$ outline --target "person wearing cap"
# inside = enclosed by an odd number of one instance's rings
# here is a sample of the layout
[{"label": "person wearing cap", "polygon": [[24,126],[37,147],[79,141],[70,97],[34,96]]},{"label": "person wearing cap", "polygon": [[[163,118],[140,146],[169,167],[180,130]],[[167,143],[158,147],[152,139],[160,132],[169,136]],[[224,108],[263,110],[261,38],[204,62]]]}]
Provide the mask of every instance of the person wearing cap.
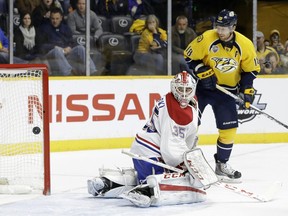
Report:
[{"label": "person wearing cap", "polygon": [[275,29],[270,32],[270,43],[272,47],[276,50],[279,55],[284,53],[285,48],[283,44],[281,43],[280,36],[280,32],[276,29]]},{"label": "person wearing cap", "polygon": [[220,181],[227,182],[237,183],[241,182],[241,172],[234,169],[227,163],[230,158],[238,125],[238,121],[237,108],[235,99],[224,93],[216,89],[216,83],[236,95],[239,90],[244,102],[241,107],[245,109],[249,109],[250,105],[253,101],[255,91],[253,87],[253,82],[260,70],[260,65],[256,53],[255,48],[251,40],[235,30],[237,23],[237,14],[233,11],[224,9],[217,16],[215,22],[215,29],[206,31],[191,42],[184,51],[184,56],[189,67],[194,71],[194,75],[198,77],[198,87],[196,91],[196,95],[199,101],[199,110],[200,120],[206,106],[211,104],[216,121],[216,125],[218,129],[217,150],[214,156],[216,165],[215,172]]},{"label": "person wearing cap", "polygon": [[[257,51],[256,49],[257,57],[258,57],[261,68],[261,74],[269,74],[273,73],[273,68],[272,66],[276,64],[277,65],[279,65],[280,60],[279,56],[277,52],[274,48],[270,46],[266,46],[264,42],[265,40],[265,38],[263,32],[259,31],[256,32],[257,44]],[[272,62],[268,60],[271,58],[266,58],[266,56],[271,52],[275,53],[275,54],[273,58],[273,65]]]}]

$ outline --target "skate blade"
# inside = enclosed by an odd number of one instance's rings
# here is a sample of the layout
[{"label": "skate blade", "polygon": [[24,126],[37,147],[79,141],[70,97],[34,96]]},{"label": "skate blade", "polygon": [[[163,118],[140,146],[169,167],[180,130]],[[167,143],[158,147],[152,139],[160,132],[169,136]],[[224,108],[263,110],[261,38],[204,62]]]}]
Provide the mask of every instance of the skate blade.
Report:
[{"label": "skate blade", "polygon": [[242,182],[241,178],[235,179],[230,178],[226,176],[216,175],[219,181],[219,182],[228,183],[233,183],[237,184],[242,183]]}]

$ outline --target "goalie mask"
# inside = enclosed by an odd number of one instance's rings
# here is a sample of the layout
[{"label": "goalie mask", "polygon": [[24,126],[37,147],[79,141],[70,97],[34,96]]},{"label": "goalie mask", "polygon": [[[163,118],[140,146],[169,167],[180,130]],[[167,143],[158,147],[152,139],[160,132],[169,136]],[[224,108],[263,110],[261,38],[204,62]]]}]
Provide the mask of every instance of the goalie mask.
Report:
[{"label": "goalie mask", "polygon": [[171,82],[171,91],[174,96],[175,99],[180,103],[180,107],[182,108],[186,108],[189,103],[193,98],[195,96],[195,92],[197,84],[196,80],[189,74],[185,71],[182,72],[175,75]]}]

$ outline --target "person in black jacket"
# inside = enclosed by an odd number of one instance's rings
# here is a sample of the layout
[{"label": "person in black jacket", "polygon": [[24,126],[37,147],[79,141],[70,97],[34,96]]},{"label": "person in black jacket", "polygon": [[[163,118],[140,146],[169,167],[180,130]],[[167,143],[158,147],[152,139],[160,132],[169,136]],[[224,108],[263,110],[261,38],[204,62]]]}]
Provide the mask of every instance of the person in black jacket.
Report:
[{"label": "person in black jacket", "polygon": [[[40,38],[40,53],[44,54],[48,61],[51,67],[52,75],[86,75],[85,64],[85,53],[86,55],[85,47],[81,45],[77,45],[77,43],[73,41],[72,32],[68,25],[63,21],[63,11],[59,8],[55,8],[51,10],[50,18],[50,22],[40,26],[39,31],[42,33],[38,35]],[[97,73],[96,67],[94,63],[90,57],[90,70],[91,74]]]}]

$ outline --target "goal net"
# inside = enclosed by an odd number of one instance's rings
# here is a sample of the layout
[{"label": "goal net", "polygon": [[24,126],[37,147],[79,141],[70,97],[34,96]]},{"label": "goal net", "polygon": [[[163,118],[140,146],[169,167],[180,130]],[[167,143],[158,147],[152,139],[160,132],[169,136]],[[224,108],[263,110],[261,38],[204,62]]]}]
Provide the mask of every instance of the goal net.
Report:
[{"label": "goal net", "polygon": [[41,192],[46,195],[50,194],[50,179],[49,136],[48,77],[48,73],[46,65],[13,64],[9,65],[0,65],[0,193],[18,194],[21,193],[36,193]]}]

